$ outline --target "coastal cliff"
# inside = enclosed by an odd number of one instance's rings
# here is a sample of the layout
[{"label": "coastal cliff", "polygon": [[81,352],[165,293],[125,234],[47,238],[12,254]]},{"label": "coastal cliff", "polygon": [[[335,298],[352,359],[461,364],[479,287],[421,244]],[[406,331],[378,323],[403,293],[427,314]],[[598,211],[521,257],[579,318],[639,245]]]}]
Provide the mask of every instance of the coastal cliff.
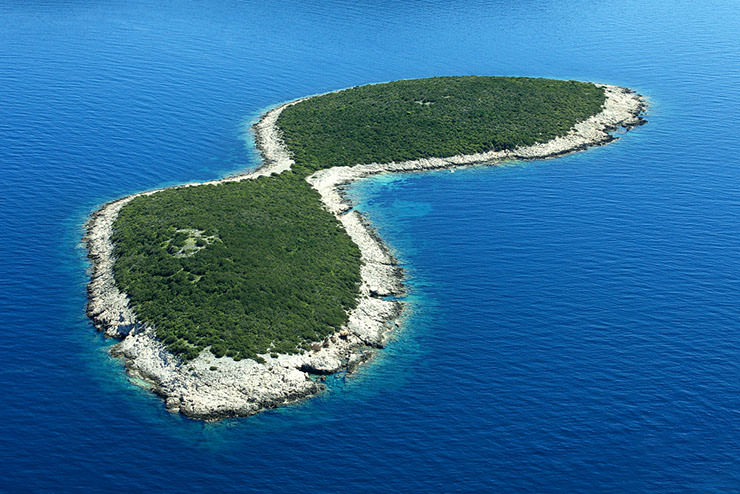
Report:
[{"label": "coastal cliff", "polygon": [[[306,180],[320,195],[324,207],[336,217],[361,252],[361,283],[357,305],[341,330],[311,345],[311,349],[301,354],[262,354],[263,363],[249,358],[237,361],[228,357],[216,358],[206,349],[195,359],[186,361],[171,353],[156,336],[154,329],[138,321],[127,296],[116,286],[113,270],[114,261],[113,224],[122,207],[137,196],[155,194],[164,188],[133,195],[106,204],[94,213],[86,225],[87,232],[85,239],[93,269],[89,289],[88,313],[97,328],[108,336],[122,339],[111,350],[111,354],[124,360],[128,374],[149,383],[152,390],[164,398],[168,409],[195,418],[209,420],[235,416],[243,416],[296,401],[320,392],[323,387],[318,375],[353,369],[385,345],[403,310],[404,303],[394,298],[403,295],[402,272],[397,261],[366,220],[342,193],[345,185],[355,180],[379,173],[424,171],[483,164],[490,165],[509,160],[529,160],[551,158],[615,140],[609,132],[621,127],[628,129],[645,122],[640,116],[646,107],[644,99],[630,90],[601,84],[605,92],[605,101],[601,112],[575,125],[568,134],[540,144],[502,151],[385,163],[360,164],[353,166],[340,166],[319,170],[307,176]],[[219,180],[180,186],[185,187],[248,180],[289,170],[295,163],[282,140],[276,121],[284,109],[306,99],[301,99],[280,106],[266,113],[254,127],[256,142],[264,163],[254,172]]]}]

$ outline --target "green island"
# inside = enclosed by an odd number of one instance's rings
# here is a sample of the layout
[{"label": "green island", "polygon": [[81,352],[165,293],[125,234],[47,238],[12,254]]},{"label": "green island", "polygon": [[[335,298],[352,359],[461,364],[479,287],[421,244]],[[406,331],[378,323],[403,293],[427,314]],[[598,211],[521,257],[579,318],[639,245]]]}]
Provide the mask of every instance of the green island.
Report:
[{"label": "green island", "polygon": [[208,347],[215,356],[262,361],[260,354],[298,353],[340,329],[347,321],[349,311],[356,306],[361,280],[361,254],[339,221],[323,207],[320,196],[305,179],[314,171],[339,166],[398,161],[505,150],[544,142],[566,134],[577,123],[600,112],[605,100],[604,89],[591,83],[525,78],[470,76],[421,79],[362,86],[308,98],[285,108],[276,122],[295,164],[280,174],[235,182],[166,189],[155,194],[138,196],[123,206],[113,226],[115,284],[126,293],[138,320],[154,328],[158,339],[173,353],[188,361]]}]

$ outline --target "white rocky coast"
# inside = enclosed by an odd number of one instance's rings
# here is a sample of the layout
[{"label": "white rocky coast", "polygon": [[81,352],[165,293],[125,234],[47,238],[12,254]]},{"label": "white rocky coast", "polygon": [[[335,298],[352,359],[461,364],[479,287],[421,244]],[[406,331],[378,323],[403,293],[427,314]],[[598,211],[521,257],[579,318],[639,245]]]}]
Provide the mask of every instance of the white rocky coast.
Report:
[{"label": "white rocky coast", "polygon": [[[116,287],[113,276],[112,225],[122,206],[138,195],[154,194],[160,189],[136,194],[106,204],[93,214],[87,224],[86,245],[93,265],[89,293],[88,313],[95,325],[108,336],[122,339],[111,350],[112,355],[123,358],[128,374],[150,384],[152,390],[163,397],[168,409],[195,418],[210,420],[234,416],[244,416],[292,402],[316,394],[324,385],[310,376],[352,369],[372,355],[372,348],[383,348],[403,309],[403,303],[384,297],[403,294],[402,273],[392,255],[363,217],[342,194],[342,186],[358,179],[383,172],[411,172],[483,164],[490,165],[513,159],[532,160],[557,156],[614,140],[609,132],[621,127],[630,128],[645,122],[639,115],[646,109],[644,98],[627,89],[604,85],[607,98],[602,112],[575,126],[568,135],[537,145],[506,151],[380,164],[376,163],[326,169],[313,174],[306,179],[320,194],[325,207],[334,214],[360,249],[363,262],[359,303],[345,327],[323,341],[314,343],[311,351],[301,355],[262,355],[266,363],[258,363],[249,359],[235,361],[227,357],[216,359],[207,351],[186,364],[169,352],[154,336],[154,330],[138,322],[128,303],[128,297]],[[256,171],[219,180],[184,185],[180,187],[244,180],[289,170],[293,162],[282,142],[275,122],[283,109],[302,100],[297,100],[268,111],[254,127],[256,141],[264,162]]]}]

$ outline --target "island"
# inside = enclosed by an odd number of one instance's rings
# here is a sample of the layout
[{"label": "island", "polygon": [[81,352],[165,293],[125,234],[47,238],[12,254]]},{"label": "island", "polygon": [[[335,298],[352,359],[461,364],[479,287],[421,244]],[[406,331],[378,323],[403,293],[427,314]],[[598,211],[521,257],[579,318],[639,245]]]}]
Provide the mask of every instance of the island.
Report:
[{"label": "island", "polygon": [[84,238],[92,265],[87,312],[97,329],[120,340],[109,352],[122,359],[131,378],[164,398],[167,410],[205,421],[249,415],[315,395],[325,388],[322,375],[353,370],[385,345],[404,311],[403,270],[367,220],[343,194],[348,183],[374,174],[408,172],[551,158],[615,140],[612,131],[644,124],[645,99],[631,90],[606,84],[533,78],[464,76],[406,80],[361,86],[290,101],[264,113],[252,129],[263,163],[253,171],[218,180],[141,192],[106,204],[90,216]]}]

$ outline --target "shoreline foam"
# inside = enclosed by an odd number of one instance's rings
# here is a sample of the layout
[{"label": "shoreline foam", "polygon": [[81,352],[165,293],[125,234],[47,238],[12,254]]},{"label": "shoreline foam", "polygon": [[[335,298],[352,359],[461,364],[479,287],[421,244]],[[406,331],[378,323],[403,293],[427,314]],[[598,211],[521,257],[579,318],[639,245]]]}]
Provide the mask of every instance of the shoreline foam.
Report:
[{"label": "shoreline foam", "polygon": [[[378,173],[426,171],[483,164],[494,165],[511,159],[530,160],[552,158],[616,140],[610,133],[620,127],[628,129],[646,122],[640,116],[646,109],[645,99],[630,90],[608,85],[599,85],[605,88],[606,98],[602,112],[576,124],[569,134],[544,143],[513,150],[378,164],[335,167],[318,171],[307,177],[307,181],[320,193],[323,204],[343,225],[360,250],[363,262],[358,306],[350,313],[348,322],[343,329],[312,346],[312,350],[302,355],[261,355],[265,360],[264,365],[248,359],[236,361],[227,357],[216,359],[207,350],[190,362],[184,363],[168,351],[154,336],[154,330],[138,322],[128,303],[128,297],[116,287],[113,276],[112,226],[121,208],[136,196],[153,194],[165,188],[134,194],[105,204],[93,214],[85,226],[87,232],[84,238],[92,265],[87,312],[94,325],[108,336],[122,339],[111,350],[111,355],[123,358],[128,375],[151,383],[151,389],[164,398],[168,409],[190,417],[208,420],[247,415],[293,402],[318,393],[325,386],[310,376],[353,369],[373,355],[373,349],[384,346],[403,309],[403,303],[385,297],[403,295],[402,271],[387,247],[361,213],[357,212],[341,190],[349,183]],[[302,98],[281,105],[269,111],[253,126],[257,147],[264,162],[254,171],[216,180],[170,187],[165,189],[245,180],[289,170],[294,162],[283,145],[276,123],[282,109],[306,99]]]}]

